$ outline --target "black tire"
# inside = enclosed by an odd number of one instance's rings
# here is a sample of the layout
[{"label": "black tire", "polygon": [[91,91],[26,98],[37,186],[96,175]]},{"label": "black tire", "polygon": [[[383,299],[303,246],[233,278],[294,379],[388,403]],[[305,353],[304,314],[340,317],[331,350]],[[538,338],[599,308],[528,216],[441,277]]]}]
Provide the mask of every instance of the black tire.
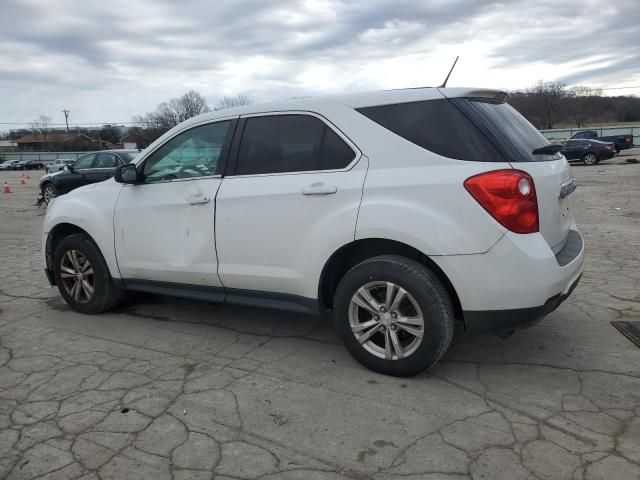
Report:
[{"label": "black tire", "polygon": [[[82,233],[78,233],[63,238],[55,247],[53,268],[57,286],[66,303],[74,310],[81,313],[92,314],[102,313],[116,306],[122,299],[124,292],[121,288],[116,287],[110,274],[106,263],[98,247],[88,235]],[[61,273],[61,263],[67,251],[75,251],[80,253],[89,263],[93,271],[94,291],[92,297],[87,302],[80,302],[73,298],[65,287]]]},{"label": "black tire", "polygon": [[[334,299],[334,320],[337,329],[347,349],[355,359],[368,368],[379,373],[396,376],[407,376],[414,375],[431,367],[442,357],[449,347],[454,331],[454,318],[452,302],[445,288],[436,275],[423,265],[413,260],[398,255],[382,255],[365,260],[348,271],[340,281]],[[404,289],[419,306],[424,322],[424,334],[416,349],[406,357],[389,360],[375,355],[362,346],[352,331],[350,323],[350,310],[352,297],[362,286],[377,282],[390,282]]]}]

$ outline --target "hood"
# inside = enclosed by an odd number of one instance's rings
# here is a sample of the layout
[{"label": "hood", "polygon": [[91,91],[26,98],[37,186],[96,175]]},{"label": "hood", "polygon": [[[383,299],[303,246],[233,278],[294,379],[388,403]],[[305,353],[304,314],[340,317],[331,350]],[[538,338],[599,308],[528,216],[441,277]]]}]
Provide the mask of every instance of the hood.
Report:
[{"label": "hood", "polygon": [[112,188],[115,186],[121,186],[112,178],[99,182],[86,185],[76,188],[72,190],[65,195],[73,195],[77,193],[81,193],[96,190],[101,190],[107,188]]},{"label": "hood", "polygon": [[43,175],[40,179],[40,184],[42,184],[44,180],[46,180],[60,174],[64,172],[64,170],[60,170],[60,171],[53,172]]}]

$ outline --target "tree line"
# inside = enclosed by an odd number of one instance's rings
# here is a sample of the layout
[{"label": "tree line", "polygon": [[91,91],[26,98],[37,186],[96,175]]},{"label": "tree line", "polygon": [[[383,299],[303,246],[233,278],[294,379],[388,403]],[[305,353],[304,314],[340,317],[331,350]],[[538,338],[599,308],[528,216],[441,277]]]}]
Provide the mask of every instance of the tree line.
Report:
[{"label": "tree line", "polygon": [[[568,87],[562,83],[551,81],[540,81],[523,91],[510,91],[507,101],[538,129],[547,129],[570,126],[580,128],[596,123],[629,122],[640,122],[640,98],[633,96],[603,96],[602,90],[583,86]],[[77,141],[67,143],[63,148],[77,150],[107,148],[111,145],[117,145],[124,136],[137,131],[150,142],[180,123],[192,117],[203,113],[251,104],[251,100],[247,95],[225,96],[211,107],[204,96],[192,89],[178,97],[160,103],[155,110],[133,117],[133,126],[127,127],[120,125],[104,125],[101,129],[71,128],[70,133],[78,134]],[[50,126],[52,117],[40,115],[29,124],[30,128],[14,130],[0,137],[13,140],[29,133],[42,140],[46,149],[47,136],[53,131]]]},{"label": "tree line", "polygon": [[225,96],[217,102],[213,108],[210,108],[205,98],[198,92],[192,90],[179,97],[173,98],[158,105],[154,111],[146,113],[142,115],[135,116],[133,120],[137,125],[130,130],[134,131],[138,131],[145,135],[149,140],[154,140],[170,129],[188,119],[203,113],[251,104],[251,101],[247,95],[242,94],[235,96]]},{"label": "tree line", "polygon": [[523,91],[510,92],[507,101],[536,127],[540,129],[549,129],[568,126],[580,128],[588,126],[586,124],[625,122],[640,122],[640,98],[633,96],[603,96],[602,90],[583,86],[576,86],[569,88],[561,82],[545,81],[539,81],[534,85]]},{"label": "tree line", "polygon": [[[69,128],[68,133],[75,135],[75,140],[55,145],[56,149],[71,151],[94,150],[118,145],[123,137],[134,132],[139,133],[151,142],[178,124],[198,114],[251,104],[251,99],[246,95],[224,96],[211,108],[204,96],[195,91],[191,90],[178,97],[173,98],[159,104],[154,111],[140,115],[134,116],[132,120],[133,126],[126,127],[122,125],[104,125],[100,128],[85,128],[75,127]],[[41,150],[48,150],[53,141],[51,132],[66,133],[66,130],[51,128],[52,117],[41,115],[29,123],[29,128],[15,129],[0,135],[0,139],[14,140],[29,134],[42,143]]]}]

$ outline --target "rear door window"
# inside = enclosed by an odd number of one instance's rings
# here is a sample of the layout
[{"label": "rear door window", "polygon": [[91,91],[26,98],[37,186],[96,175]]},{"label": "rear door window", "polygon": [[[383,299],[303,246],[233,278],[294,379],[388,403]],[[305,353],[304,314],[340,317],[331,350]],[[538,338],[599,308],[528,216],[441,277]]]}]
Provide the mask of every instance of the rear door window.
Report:
[{"label": "rear door window", "polygon": [[449,158],[464,160],[490,162],[494,161],[505,162],[503,156],[479,128],[461,111],[450,101],[446,99],[432,100],[367,107],[356,109],[363,115],[405,139],[427,150]]},{"label": "rear door window", "polygon": [[240,175],[314,171],[346,168],[355,157],[355,153],[337,134],[318,118],[308,115],[289,114],[252,117],[247,119],[240,146],[235,174]]},{"label": "rear door window", "polygon": [[94,168],[114,168],[119,165],[119,161],[115,154],[111,153],[99,153],[94,163]]}]

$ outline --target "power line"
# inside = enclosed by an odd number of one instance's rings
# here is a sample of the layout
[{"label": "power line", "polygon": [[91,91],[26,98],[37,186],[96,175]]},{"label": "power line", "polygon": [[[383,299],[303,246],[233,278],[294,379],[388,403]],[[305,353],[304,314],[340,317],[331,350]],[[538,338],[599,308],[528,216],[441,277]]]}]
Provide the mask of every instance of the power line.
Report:
[{"label": "power line", "polygon": [[591,87],[595,90],[610,90],[629,89],[640,89],[640,85],[638,85],[636,86],[614,87],[608,87],[604,88],[596,87]]},{"label": "power line", "polygon": [[[142,122],[93,122],[89,123],[74,123],[70,127],[81,126],[100,125],[98,126],[107,125],[117,126],[120,125],[140,125]],[[0,125],[30,125],[32,122],[0,122]],[[48,123],[48,125],[53,126],[65,126],[65,123]]]}]

